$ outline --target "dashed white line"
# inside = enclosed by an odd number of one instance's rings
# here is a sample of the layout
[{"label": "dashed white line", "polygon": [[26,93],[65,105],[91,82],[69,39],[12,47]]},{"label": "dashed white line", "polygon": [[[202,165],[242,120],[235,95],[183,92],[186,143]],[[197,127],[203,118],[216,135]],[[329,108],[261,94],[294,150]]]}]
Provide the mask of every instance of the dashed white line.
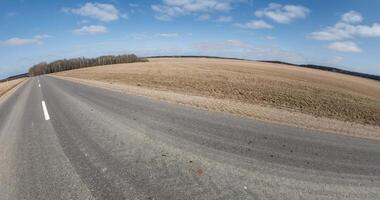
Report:
[{"label": "dashed white line", "polygon": [[51,119],[50,118],[45,102],[45,101],[42,101],[42,105],[44,116],[46,121]]},{"label": "dashed white line", "polygon": [[38,87],[41,87],[40,83],[39,85],[38,83]]}]

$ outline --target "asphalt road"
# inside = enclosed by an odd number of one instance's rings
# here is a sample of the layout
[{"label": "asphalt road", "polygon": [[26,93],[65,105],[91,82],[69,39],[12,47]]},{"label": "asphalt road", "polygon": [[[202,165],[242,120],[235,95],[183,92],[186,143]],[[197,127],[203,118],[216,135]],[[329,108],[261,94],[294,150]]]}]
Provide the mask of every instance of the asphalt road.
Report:
[{"label": "asphalt road", "polygon": [[256,121],[218,113],[214,113],[148,99],[143,97],[132,96],[45,76],[31,79],[0,104],[0,200],[69,199],[277,199],[380,199],[380,141],[354,138]]}]

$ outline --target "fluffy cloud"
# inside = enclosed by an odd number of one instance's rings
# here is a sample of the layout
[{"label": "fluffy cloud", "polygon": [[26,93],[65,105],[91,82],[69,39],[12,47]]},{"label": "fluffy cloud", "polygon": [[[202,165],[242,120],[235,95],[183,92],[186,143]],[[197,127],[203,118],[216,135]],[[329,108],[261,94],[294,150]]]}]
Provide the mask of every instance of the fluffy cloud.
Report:
[{"label": "fluffy cloud", "polygon": [[351,52],[358,53],[362,52],[362,49],[355,44],[354,42],[348,41],[337,41],[339,42],[334,42],[329,45],[329,48],[337,51],[346,52]]},{"label": "fluffy cloud", "polygon": [[343,14],[341,20],[333,26],[327,27],[320,31],[314,32],[310,35],[312,39],[319,40],[341,40],[351,38],[358,36],[363,37],[380,37],[380,24],[375,23],[372,25],[367,25],[355,24],[362,21],[362,18],[360,14],[351,10],[350,12]]},{"label": "fluffy cloud", "polygon": [[93,35],[97,34],[106,33],[108,31],[106,27],[105,26],[97,25],[92,25],[88,26],[84,26],[78,29],[73,30],[74,35],[75,34],[82,35]]},{"label": "fluffy cloud", "polygon": [[62,9],[66,12],[67,12],[82,16],[87,17],[93,18],[103,22],[108,22],[117,20],[120,18],[125,18],[129,17],[125,14],[121,14],[117,8],[113,5],[112,4],[100,3],[91,3],[89,2],[78,8],[66,8]]},{"label": "fluffy cloud", "polygon": [[269,29],[273,28],[273,26],[269,24],[262,20],[252,20],[244,24],[236,24],[234,25],[241,28],[252,29]]},{"label": "fluffy cloud", "polygon": [[234,19],[230,16],[221,16],[214,21],[224,23],[232,22],[233,20]]},{"label": "fluffy cloud", "polygon": [[283,5],[274,3],[270,3],[267,8],[265,8],[261,10],[256,11],[255,14],[258,17],[266,17],[271,19],[278,23],[288,24],[289,23],[296,19],[305,18],[310,13],[309,9],[303,6],[297,5]]},{"label": "fluffy cloud", "polygon": [[152,5],[151,8],[157,13],[156,18],[160,20],[170,20],[173,18],[184,15],[204,13],[223,11],[223,12],[228,11],[232,9],[233,0],[163,0],[162,4]]},{"label": "fluffy cloud", "polygon": [[156,12],[159,13],[154,17],[159,20],[163,20],[167,21],[172,19],[173,18],[178,16],[188,14],[184,10],[178,7],[173,7],[161,5],[152,5],[152,9]]},{"label": "fluffy cloud", "polygon": [[362,13],[359,13],[355,11],[350,11],[342,15],[342,16],[341,20],[344,22],[353,24],[362,22],[363,18],[361,14]]},{"label": "fluffy cloud", "polygon": [[39,44],[39,45],[44,43],[44,39],[47,38],[52,37],[48,35],[38,35],[32,38],[23,38],[15,37],[8,39],[4,41],[1,41],[0,44],[8,46],[20,46],[24,45]]},{"label": "fluffy cloud", "polygon": [[356,25],[348,24],[343,22],[339,22],[332,27],[328,27],[320,31],[315,32],[311,33],[311,38],[317,40],[341,40],[349,38],[352,38],[356,36],[367,37],[380,37],[380,24],[374,23],[374,24],[370,26],[366,25]]},{"label": "fluffy cloud", "polygon": [[366,38],[375,37],[380,37],[380,24],[375,23],[371,25],[367,25],[359,24],[364,20],[361,14],[355,11],[350,11],[343,14],[340,19],[334,26],[330,26],[325,28],[320,31],[317,31],[310,34],[310,38],[315,40],[328,41],[337,41],[332,43],[328,46],[329,48],[337,51],[348,52],[362,52],[363,50],[357,46],[354,42],[348,41],[341,41],[339,40],[353,39],[357,37],[368,37]]}]

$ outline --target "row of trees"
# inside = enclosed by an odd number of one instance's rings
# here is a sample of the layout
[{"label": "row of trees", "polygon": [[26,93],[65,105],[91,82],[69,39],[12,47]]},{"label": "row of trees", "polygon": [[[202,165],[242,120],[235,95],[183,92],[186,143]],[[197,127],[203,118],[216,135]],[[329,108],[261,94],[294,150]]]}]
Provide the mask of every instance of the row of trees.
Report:
[{"label": "row of trees", "polygon": [[75,69],[95,66],[115,64],[125,63],[142,62],[146,62],[148,59],[138,57],[132,53],[128,55],[108,56],[102,56],[95,58],[83,58],[85,57],[80,58],[66,59],[54,61],[49,63],[45,62],[40,63],[33,66],[29,69],[29,76],[34,76],[62,71]]}]

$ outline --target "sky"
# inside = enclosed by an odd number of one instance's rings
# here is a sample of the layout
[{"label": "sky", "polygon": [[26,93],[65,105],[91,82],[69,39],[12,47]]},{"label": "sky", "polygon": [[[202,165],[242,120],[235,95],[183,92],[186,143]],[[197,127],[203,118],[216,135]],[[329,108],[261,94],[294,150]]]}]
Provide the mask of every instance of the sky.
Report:
[{"label": "sky", "polygon": [[116,0],[103,1],[38,0],[0,0],[0,79],[8,76],[26,72],[30,66],[44,61],[48,62],[63,58],[88,57],[134,53],[139,56],[172,55],[201,55],[234,57],[258,60],[277,60],[301,64],[311,64],[326,65],[359,72],[380,75],[380,0],[320,0],[316,1],[300,0],[279,0],[275,1],[261,0],[135,0],[128,1]]}]

